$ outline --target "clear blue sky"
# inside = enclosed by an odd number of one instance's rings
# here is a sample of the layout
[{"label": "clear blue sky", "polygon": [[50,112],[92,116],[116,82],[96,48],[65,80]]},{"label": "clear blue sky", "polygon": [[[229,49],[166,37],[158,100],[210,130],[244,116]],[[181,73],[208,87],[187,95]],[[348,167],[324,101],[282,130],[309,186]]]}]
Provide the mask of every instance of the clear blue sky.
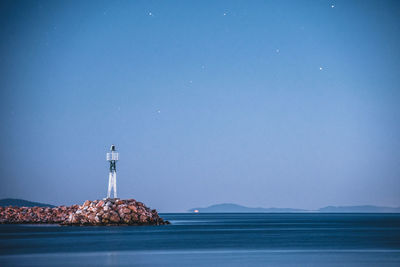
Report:
[{"label": "clear blue sky", "polygon": [[400,3],[395,1],[241,1],[2,1],[0,8],[0,47],[1,171],[0,198],[12,197],[57,204],[71,204],[105,197],[108,183],[108,166],[104,155],[114,142],[121,155],[116,170],[120,198],[135,198],[161,211],[183,211],[193,207],[229,202],[250,206],[306,208],[311,209],[329,205],[357,205],[364,204],[400,206]]}]

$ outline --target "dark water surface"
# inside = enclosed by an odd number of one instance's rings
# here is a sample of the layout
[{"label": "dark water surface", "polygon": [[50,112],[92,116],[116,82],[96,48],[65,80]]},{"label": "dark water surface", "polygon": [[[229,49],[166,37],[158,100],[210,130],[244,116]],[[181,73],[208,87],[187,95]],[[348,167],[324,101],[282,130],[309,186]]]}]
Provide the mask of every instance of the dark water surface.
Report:
[{"label": "dark water surface", "polygon": [[331,214],[309,213],[271,214],[260,213],[256,214],[161,214],[164,218],[171,221],[172,225],[162,226],[122,227],[75,227],[48,225],[0,225],[0,266],[67,266],[76,265],[91,266],[114,265],[139,266],[322,266],[400,266],[400,214]]}]

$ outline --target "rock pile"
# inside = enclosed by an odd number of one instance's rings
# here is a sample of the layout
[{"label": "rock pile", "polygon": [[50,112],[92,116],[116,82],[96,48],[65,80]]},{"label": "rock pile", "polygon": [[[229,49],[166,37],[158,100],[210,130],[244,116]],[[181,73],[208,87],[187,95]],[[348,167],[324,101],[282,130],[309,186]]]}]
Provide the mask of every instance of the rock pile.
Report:
[{"label": "rock pile", "polygon": [[56,208],[44,207],[0,207],[0,223],[18,224],[27,223],[61,223],[65,221],[69,218],[70,214],[73,214],[80,207],[77,205],[67,207],[65,206],[54,207]]},{"label": "rock pile", "polygon": [[151,210],[142,203],[138,202],[133,199],[124,200],[116,199],[108,199],[104,200],[100,200],[90,201],[88,200],[73,213],[69,217],[68,219],[61,224],[70,225],[158,225],[169,224],[169,222],[162,219],[158,214],[156,210]]},{"label": "rock pile", "polygon": [[170,224],[162,219],[158,214],[156,210],[151,210],[142,203],[138,202],[133,199],[124,200],[116,199],[104,199],[106,200],[85,201],[81,206],[75,205],[67,207],[63,206],[53,208],[45,207],[0,207],[0,223],[12,223],[16,224],[25,223],[55,223],[65,225],[159,225]]}]

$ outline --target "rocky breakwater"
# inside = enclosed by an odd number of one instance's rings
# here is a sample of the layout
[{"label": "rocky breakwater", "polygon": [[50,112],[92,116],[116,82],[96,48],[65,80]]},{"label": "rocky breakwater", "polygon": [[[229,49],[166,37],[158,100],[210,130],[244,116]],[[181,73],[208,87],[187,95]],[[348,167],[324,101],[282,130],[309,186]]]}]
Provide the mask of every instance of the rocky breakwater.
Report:
[{"label": "rocky breakwater", "polygon": [[162,219],[158,214],[156,210],[152,210],[144,205],[144,204],[133,199],[124,200],[116,199],[107,199],[105,200],[100,200],[90,201],[88,200],[73,213],[69,215],[68,219],[61,224],[66,225],[160,225],[169,224],[169,222]]},{"label": "rocky breakwater", "polygon": [[106,199],[104,200],[85,201],[82,206],[74,205],[69,207],[63,206],[52,208],[28,207],[0,207],[0,223],[55,223],[63,225],[149,225],[164,225],[170,223],[162,219],[158,214],[156,210],[148,208],[144,204],[133,199],[124,200],[116,199]]},{"label": "rocky breakwater", "polygon": [[68,206],[61,206],[53,208],[47,207],[11,207],[13,206],[5,207],[0,207],[0,223],[17,224],[30,224],[34,223],[39,224],[56,224],[65,222],[69,217],[72,214],[80,207],[78,205]]}]

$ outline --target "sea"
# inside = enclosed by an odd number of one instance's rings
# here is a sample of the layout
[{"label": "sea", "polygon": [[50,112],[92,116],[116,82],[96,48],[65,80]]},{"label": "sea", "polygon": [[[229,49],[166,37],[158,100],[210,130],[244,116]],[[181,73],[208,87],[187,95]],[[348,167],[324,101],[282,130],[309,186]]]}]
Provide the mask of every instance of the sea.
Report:
[{"label": "sea", "polygon": [[0,225],[0,266],[231,266],[400,266],[400,214],[287,213],[200,213],[196,214],[188,213],[169,214],[160,215],[170,221],[172,225],[158,226],[134,226],[103,227],[40,225]]}]

